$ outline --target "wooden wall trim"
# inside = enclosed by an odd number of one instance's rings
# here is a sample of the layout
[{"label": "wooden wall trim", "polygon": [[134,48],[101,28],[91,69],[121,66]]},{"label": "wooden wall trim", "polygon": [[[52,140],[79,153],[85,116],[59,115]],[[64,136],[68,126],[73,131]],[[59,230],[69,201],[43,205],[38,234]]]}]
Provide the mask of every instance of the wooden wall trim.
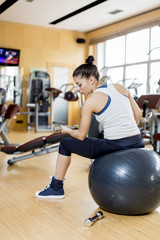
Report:
[{"label": "wooden wall trim", "polygon": [[126,20],[111,24],[100,29],[87,33],[87,37],[90,45],[95,44],[99,42],[102,42],[108,39],[126,34],[130,32],[137,31],[145,28],[154,26],[159,25],[160,27],[160,8],[157,9],[134,17],[133,17]]}]

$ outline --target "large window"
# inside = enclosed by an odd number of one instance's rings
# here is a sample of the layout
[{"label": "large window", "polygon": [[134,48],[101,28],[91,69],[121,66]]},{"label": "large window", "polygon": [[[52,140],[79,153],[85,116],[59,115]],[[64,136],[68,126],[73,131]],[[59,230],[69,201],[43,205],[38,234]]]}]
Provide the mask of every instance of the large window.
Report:
[{"label": "large window", "polygon": [[146,61],[148,60],[148,56],[147,54],[149,51],[149,29],[144,29],[146,30],[143,30],[126,35],[126,63],[132,63]]},{"label": "large window", "polygon": [[0,67],[0,105],[3,101],[2,100],[4,97],[4,101],[14,101],[16,104],[17,102],[15,98],[17,97],[19,100],[20,96],[20,93],[21,89],[19,89],[20,87],[19,67],[11,66],[12,67],[6,66],[8,67]]},{"label": "large window", "polygon": [[114,66],[124,64],[125,58],[124,56],[125,52],[125,39],[122,35],[122,37],[114,38],[116,39],[108,40],[106,43],[105,60],[105,64],[108,66]]},{"label": "large window", "polygon": [[109,76],[113,83],[120,83],[129,88],[132,94],[139,96],[146,93],[156,93],[160,83],[160,29],[159,25],[154,27],[145,29],[135,32],[130,33],[116,38],[110,39],[104,42],[97,44],[97,63],[98,69],[101,74],[101,70],[105,67],[108,69],[107,74]]}]

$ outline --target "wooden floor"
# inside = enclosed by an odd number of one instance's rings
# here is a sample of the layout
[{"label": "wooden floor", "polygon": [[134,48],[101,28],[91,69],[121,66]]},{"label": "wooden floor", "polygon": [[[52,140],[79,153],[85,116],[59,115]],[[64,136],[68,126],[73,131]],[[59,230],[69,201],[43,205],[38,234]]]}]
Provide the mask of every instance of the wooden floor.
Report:
[{"label": "wooden floor", "polygon": [[[93,200],[89,192],[88,185],[88,176],[90,160],[73,154],[72,162],[66,177],[65,186],[66,197],[62,200],[39,200],[34,197],[35,192],[44,188],[49,183],[49,176],[54,174],[57,152],[24,160],[15,164],[12,166],[8,166],[7,161],[10,157],[3,153],[0,153],[0,240],[76,240],[133,240],[160,240],[160,207],[150,214],[141,216],[128,216],[112,214],[102,210],[104,214],[104,218],[96,222],[92,227],[84,227],[84,220],[92,215],[100,209]],[[25,142],[39,136],[51,134],[49,133],[38,133],[30,132],[10,132],[9,135],[10,140],[15,143]]]}]

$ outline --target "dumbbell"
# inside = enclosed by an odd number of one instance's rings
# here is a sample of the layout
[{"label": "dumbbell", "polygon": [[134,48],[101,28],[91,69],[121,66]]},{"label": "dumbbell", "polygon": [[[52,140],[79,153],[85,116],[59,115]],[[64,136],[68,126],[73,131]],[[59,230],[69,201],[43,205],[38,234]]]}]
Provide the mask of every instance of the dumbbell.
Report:
[{"label": "dumbbell", "polygon": [[93,223],[97,220],[101,219],[103,217],[103,213],[100,211],[99,211],[91,218],[85,219],[84,224],[84,225],[89,227],[89,226],[93,225]]},{"label": "dumbbell", "polygon": [[64,99],[68,101],[77,101],[78,100],[78,96],[77,92],[67,91],[64,95]]},{"label": "dumbbell", "polygon": [[[55,127],[53,130],[53,132],[57,133],[60,132],[61,132],[62,128],[60,127]],[[75,130],[79,128],[79,126],[77,125],[73,125],[71,126],[67,126],[73,130]]]}]

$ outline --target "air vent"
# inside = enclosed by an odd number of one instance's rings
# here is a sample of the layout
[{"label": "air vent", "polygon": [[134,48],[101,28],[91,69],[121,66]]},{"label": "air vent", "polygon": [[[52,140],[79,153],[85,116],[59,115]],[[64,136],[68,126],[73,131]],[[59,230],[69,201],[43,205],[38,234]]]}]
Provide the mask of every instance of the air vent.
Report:
[{"label": "air vent", "polygon": [[114,15],[119,13],[124,11],[122,10],[118,10],[118,9],[111,12],[108,13]]}]

